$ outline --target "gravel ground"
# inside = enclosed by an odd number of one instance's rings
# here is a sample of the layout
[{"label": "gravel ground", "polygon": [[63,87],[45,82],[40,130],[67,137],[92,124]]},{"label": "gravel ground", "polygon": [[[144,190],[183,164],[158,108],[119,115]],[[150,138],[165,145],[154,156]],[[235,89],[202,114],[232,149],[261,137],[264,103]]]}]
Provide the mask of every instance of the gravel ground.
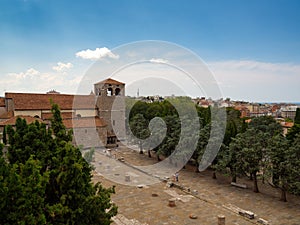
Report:
[{"label": "gravel ground", "polygon": [[[159,180],[159,178],[164,178],[153,173],[149,174],[133,167],[151,165],[157,163],[155,156],[149,159],[147,154],[142,155],[137,152],[120,146],[117,151],[112,150],[110,158],[102,151],[96,150],[94,166],[97,168],[94,175],[94,182],[100,181],[105,187],[116,185],[116,194],[112,196],[112,200],[117,204],[119,213],[115,220],[114,224],[135,225],[164,225],[171,224],[186,225],[190,224],[205,225],[209,225],[218,224],[218,215],[224,215],[226,219],[226,225],[236,225],[259,224],[257,219],[262,218],[272,224],[277,225],[300,225],[300,198],[290,195],[288,197],[288,202],[284,203],[279,201],[279,191],[267,185],[259,183],[260,193],[254,193],[252,190],[252,183],[248,180],[244,179],[237,182],[246,184],[248,188],[244,189],[231,186],[229,178],[217,174],[217,179],[212,179],[212,172],[208,170],[200,173],[195,173],[195,167],[189,166],[179,172],[179,182],[172,181],[172,175],[170,180],[175,184],[171,187],[165,182]],[[236,209],[240,209],[250,211],[255,214],[255,218],[251,220],[237,214]],[[176,199],[176,206],[171,208],[168,204],[170,199]],[[190,219],[193,215],[197,219]]]}]

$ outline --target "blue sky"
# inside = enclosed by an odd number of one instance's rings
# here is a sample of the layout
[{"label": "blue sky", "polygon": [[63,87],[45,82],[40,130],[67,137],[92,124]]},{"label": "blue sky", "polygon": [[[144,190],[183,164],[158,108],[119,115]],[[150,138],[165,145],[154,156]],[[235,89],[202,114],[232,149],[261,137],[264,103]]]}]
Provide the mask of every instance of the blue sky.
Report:
[{"label": "blue sky", "polygon": [[208,65],[213,72],[224,96],[239,100],[258,101],[300,101],[299,95],[300,75],[300,1],[285,0],[221,1],[210,0],[204,1],[144,1],[140,0],[108,1],[17,0],[0,0],[0,96],[6,91],[45,92],[52,88],[65,93],[74,93],[79,82],[85,72],[94,61],[80,57],[76,57],[76,53],[89,49],[93,51],[99,48],[113,49],[126,43],[143,40],[161,40],[175,43],[191,50],[200,56]]}]

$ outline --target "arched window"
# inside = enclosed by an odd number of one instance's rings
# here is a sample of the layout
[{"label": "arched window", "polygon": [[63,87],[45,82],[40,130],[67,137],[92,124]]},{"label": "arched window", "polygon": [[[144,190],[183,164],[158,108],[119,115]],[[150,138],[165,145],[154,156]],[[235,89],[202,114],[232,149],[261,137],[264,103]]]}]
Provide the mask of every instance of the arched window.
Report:
[{"label": "arched window", "polygon": [[115,91],[115,95],[117,96],[121,94],[120,92],[121,92],[120,88],[116,88]]},{"label": "arched window", "polygon": [[107,91],[107,96],[112,96],[113,94],[113,89],[112,88],[108,88]]}]

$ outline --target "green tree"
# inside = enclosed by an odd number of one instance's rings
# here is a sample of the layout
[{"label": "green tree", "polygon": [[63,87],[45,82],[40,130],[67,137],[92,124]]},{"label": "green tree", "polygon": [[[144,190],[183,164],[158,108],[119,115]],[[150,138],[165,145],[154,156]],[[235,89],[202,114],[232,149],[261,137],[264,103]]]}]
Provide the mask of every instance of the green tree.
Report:
[{"label": "green tree", "polygon": [[227,121],[226,128],[224,136],[223,143],[214,162],[214,164],[212,165],[215,170],[220,172],[227,173],[226,167],[230,169],[230,174],[232,178],[232,182],[236,182],[236,173],[233,166],[236,162],[235,157],[235,151],[230,152],[229,150],[229,146],[233,139],[234,138],[235,138],[237,134],[244,131],[243,129],[243,125],[244,121],[240,118],[239,113],[234,114],[232,109],[227,109]]},{"label": "green tree", "polygon": [[192,158],[195,159],[196,163],[196,172],[198,172],[199,163],[201,160],[205,150],[206,146],[207,146],[210,135],[211,127],[210,123],[208,124],[207,124],[202,128],[200,129],[199,134],[199,139],[197,145],[197,147],[194,153],[193,154]]},{"label": "green tree", "polygon": [[289,143],[293,143],[294,140],[299,133],[300,135],[300,124],[297,124],[295,123],[288,132],[286,136],[286,138],[291,142]]},{"label": "green tree", "polygon": [[276,121],[273,117],[269,116],[263,116],[259,117],[253,118],[249,124],[249,128],[252,128],[261,131],[270,135],[270,137],[277,136],[275,135],[282,134],[283,130],[282,126],[277,122]]},{"label": "green tree", "polygon": [[240,146],[242,145],[241,140],[242,142],[241,138],[237,138],[241,136],[241,134],[239,134],[235,139],[234,137],[228,148],[227,148],[224,149],[222,157],[223,161],[221,165],[220,163],[220,166],[225,166],[225,168],[229,168],[229,172],[231,177],[231,181],[233,182],[237,182],[237,174],[238,176],[237,166],[236,166],[238,162],[237,153],[242,150]]},{"label": "green tree", "polygon": [[[222,144],[216,158],[215,157],[214,163],[210,166],[216,171],[222,173],[226,175],[228,175],[227,174],[232,175],[232,182],[236,182],[236,178],[232,172],[232,174],[228,173],[232,171],[231,168],[228,172],[228,169],[226,168],[230,168],[229,160],[230,155],[229,154],[229,147],[224,144]],[[216,174],[214,172],[213,177],[214,178],[216,178]]]},{"label": "green tree", "polygon": [[3,142],[6,146],[7,142],[7,137],[6,126],[4,126],[3,131]]},{"label": "green tree", "polygon": [[2,159],[0,159],[1,168],[0,173],[0,188],[5,191],[1,193],[1,212],[7,212],[0,215],[6,217],[3,224],[18,224],[22,221],[26,221],[20,224],[97,224],[106,225],[111,223],[111,217],[117,214],[117,208],[115,204],[111,203],[110,196],[115,192],[114,187],[110,188],[104,188],[98,183],[94,185],[91,179],[91,168],[87,162],[82,156],[80,150],[71,144],[71,133],[63,126],[58,105],[53,104],[52,111],[54,117],[51,124],[54,131],[52,135],[51,129],[47,130],[45,125],[37,122],[27,125],[25,120],[19,119],[16,122],[16,128],[9,127],[7,131],[9,144],[8,153],[9,164]]},{"label": "green tree", "polygon": [[289,162],[291,166],[290,169],[290,181],[288,189],[289,189],[289,192],[298,195],[300,195],[300,134],[297,134],[294,139],[292,143],[293,144],[290,144],[289,152],[288,153],[290,157],[290,162]]},{"label": "green tree", "polygon": [[138,144],[140,149],[140,154],[143,154],[143,147],[144,141],[142,141],[148,137],[149,137],[150,133],[148,126],[149,122],[146,120],[142,114],[136,114],[132,119],[130,122],[130,127],[133,134],[137,139]]},{"label": "green tree", "polygon": [[294,123],[300,125],[300,108],[297,108],[296,110],[296,114],[294,119]]},{"label": "green tree", "polygon": [[270,175],[272,179],[271,185],[275,186],[281,190],[281,195],[280,200],[285,202],[287,201],[286,192],[288,191],[289,183],[293,181],[291,179],[292,167],[291,163],[294,159],[290,157],[293,155],[289,148],[289,143],[283,135],[275,135],[270,141],[268,145],[268,150],[267,154],[266,161],[267,170]]},{"label": "green tree", "polygon": [[31,157],[25,164],[19,163],[11,165],[6,163],[2,157],[0,158],[1,169],[0,181],[1,187],[1,203],[0,208],[1,212],[0,219],[2,224],[46,224],[46,218],[44,212],[44,200],[45,190],[48,179],[48,174],[47,172],[40,174],[41,165],[39,161],[35,160]]},{"label": "green tree", "polygon": [[230,145],[231,151],[235,151],[235,155],[236,161],[234,166],[236,171],[240,174],[249,174],[253,179],[254,192],[259,192],[257,180],[257,174],[261,169],[263,160],[267,146],[267,141],[268,139],[266,134],[261,131],[251,128],[243,133],[239,134],[235,137]]},{"label": "green tree", "polygon": [[226,129],[223,142],[226,146],[230,146],[229,145],[233,137],[234,138],[237,134],[238,132],[237,127],[234,121],[227,121]]},{"label": "green tree", "polygon": [[146,112],[145,111],[146,119],[149,121],[154,118],[157,117],[161,117],[162,115],[162,107],[160,103],[158,102],[154,102],[150,104],[149,105]]},{"label": "green tree", "polygon": [[83,157],[84,157],[85,160],[89,163],[91,163],[93,160],[94,155],[95,151],[94,147],[93,149],[92,147],[91,149],[85,152]]},{"label": "green tree", "polygon": [[72,141],[72,132],[71,130],[67,131],[62,121],[62,119],[59,107],[57,104],[52,104],[52,106],[51,111],[53,116],[51,119],[51,128],[53,131],[53,133],[56,137],[56,141],[64,141],[69,142],[67,141]]},{"label": "green tree", "polygon": [[[141,101],[136,101],[133,106],[131,102],[128,103],[130,108],[132,109],[128,112],[127,112],[129,120],[129,121],[133,120],[131,119],[138,114],[140,114],[145,115],[148,109],[149,105],[148,103]],[[128,110],[129,110],[128,106],[127,109]]]},{"label": "green tree", "polygon": [[206,108],[197,106],[196,107],[198,114],[198,116],[201,122],[200,121],[201,127],[203,127],[210,123],[211,121],[211,116],[210,107]]},{"label": "green tree", "polygon": [[178,114],[175,108],[169,101],[165,100],[164,101],[160,103],[160,104],[162,108],[162,110],[161,117],[165,117],[169,115],[169,116],[174,115],[178,115]]},{"label": "green tree", "polygon": [[164,117],[164,121],[165,121],[167,127],[166,136],[163,141],[158,147],[156,150],[157,151],[158,159],[160,161],[159,156],[162,155],[166,157],[170,156],[175,149],[178,143],[180,136],[181,128],[181,124],[179,119],[177,115],[169,115]]},{"label": "green tree", "polygon": [[52,153],[49,149],[54,149],[55,147],[54,138],[53,140],[51,130],[47,130],[46,126],[45,124],[41,124],[37,121],[28,125],[27,125],[25,120],[18,118],[16,121],[16,129],[13,129],[12,126],[7,126],[8,140],[9,145],[8,150],[8,158],[11,164],[18,163],[16,162],[25,164],[31,155],[40,160],[42,164],[44,169],[46,169]]}]

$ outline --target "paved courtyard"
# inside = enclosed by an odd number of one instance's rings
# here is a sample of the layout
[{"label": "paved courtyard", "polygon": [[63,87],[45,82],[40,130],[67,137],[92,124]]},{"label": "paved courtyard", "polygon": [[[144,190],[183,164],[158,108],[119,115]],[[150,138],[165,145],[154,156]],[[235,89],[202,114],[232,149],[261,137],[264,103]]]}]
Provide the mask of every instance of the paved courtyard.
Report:
[{"label": "paved courtyard", "polygon": [[[195,173],[195,167],[189,166],[179,172],[179,182],[174,182],[175,186],[169,187],[167,182],[161,181],[162,175],[157,175],[153,172],[144,172],[139,168],[137,169],[132,166],[145,166],[157,163],[155,157],[149,159],[146,153],[142,155],[135,151],[120,146],[117,151],[113,150],[105,154],[102,150],[96,150],[94,166],[96,167],[96,171],[94,175],[94,180],[99,181],[106,187],[116,185],[116,194],[112,195],[112,199],[118,206],[118,216],[114,218],[114,224],[147,225],[173,224],[184,225],[193,224],[202,225],[209,225],[218,224],[218,215],[224,215],[226,218],[226,225],[236,225],[259,224],[257,219],[261,218],[275,225],[300,225],[300,197],[288,196],[288,203],[279,202],[279,191],[266,185],[262,184],[259,185],[261,193],[254,193],[252,190],[252,183],[247,180],[238,180],[239,183],[247,184],[248,189],[243,189],[231,186],[228,178],[217,175],[219,179],[212,179],[211,171]],[[251,220],[237,214],[236,209],[240,209],[250,211],[255,214],[255,219]],[[176,206],[171,208],[168,204],[170,199],[176,200]],[[197,217],[195,220],[189,217],[193,215]],[[173,178],[169,176],[173,182]],[[184,190],[180,189],[184,186]]]}]

